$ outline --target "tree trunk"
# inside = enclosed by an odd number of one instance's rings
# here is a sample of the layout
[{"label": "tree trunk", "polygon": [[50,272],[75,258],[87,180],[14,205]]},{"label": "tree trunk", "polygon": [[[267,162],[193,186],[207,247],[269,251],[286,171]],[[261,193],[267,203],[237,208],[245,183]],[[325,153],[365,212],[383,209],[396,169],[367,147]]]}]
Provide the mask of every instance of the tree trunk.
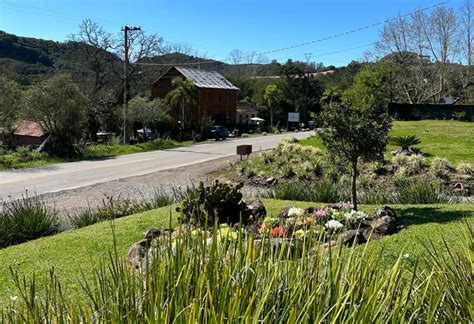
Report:
[{"label": "tree trunk", "polygon": [[357,175],[358,174],[357,169],[357,161],[352,163],[352,202],[355,210],[357,211],[357,191],[356,187]]}]

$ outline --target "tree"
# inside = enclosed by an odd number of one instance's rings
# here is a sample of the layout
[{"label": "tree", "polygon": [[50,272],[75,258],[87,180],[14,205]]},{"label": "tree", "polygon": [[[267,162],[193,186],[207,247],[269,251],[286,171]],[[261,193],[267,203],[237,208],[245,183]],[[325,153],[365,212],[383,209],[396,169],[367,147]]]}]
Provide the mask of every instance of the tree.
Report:
[{"label": "tree", "polygon": [[270,126],[273,127],[273,105],[277,103],[283,99],[283,92],[274,84],[269,84],[265,89],[264,98],[267,102],[268,107],[270,111]]},{"label": "tree", "polygon": [[471,81],[472,70],[473,54],[473,50],[474,20],[474,1],[470,0],[465,1],[460,10],[461,37],[460,41],[461,45],[460,47],[464,50],[460,53],[464,58],[466,62],[465,72],[463,73],[461,78],[462,82],[463,95],[465,99],[465,102],[469,103],[469,98],[468,94],[467,89]]},{"label": "tree", "polygon": [[391,121],[382,95],[385,91],[386,84],[380,81],[386,77],[385,69],[376,67],[362,70],[356,77],[354,84],[345,95],[343,102],[324,106],[320,118],[320,122],[324,131],[319,134],[331,158],[335,161],[342,162],[350,165],[352,176],[352,201],[357,210],[357,188],[358,166],[360,161],[370,161],[382,159],[388,142],[388,136],[391,126]]},{"label": "tree", "polygon": [[337,86],[336,85],[332,85],[332,86],[327,87],[323,93],[321,98],[320,100],[321,104],[325,105],[326,104],[330,105],[334,102],[340,102],[342,98],[342,93],[341,89]]},{"label": "tree", "polygon": [[140,124],[143,129],[149,128],[156,134],[162,134],[170,130],[173,126],[173,120],[169,113],[169,106],[161,99],[150,100],[144,97],[138,96],[132,99],[129,103],[129,116],[132,123]]},{"label": "tree", "polygon": [[80,139],[83,132],[84,113],[88,103],[87,99],[69,76],[57,74],[30,87],[27,92],[26,97],[25,117],[40,124],[45,133],[49,135],[48,143],[45,148],[50,153],[60,156],[70,156],[78,153],[74,146]]},{"label": "tree", "polygon": [[198,93],[196,88],[192,79],[184,79],[180,77],[177,77],[172,80],[172,85],[174,89],[172,90],[166,95],[165,100],[172,106],[180,106],[181,110],[181,121],[186,124],[188,119],[188,113],[186,110],[191,106],[196,105],[198,98]]},{"label": "tree", "polygon": [[16,130],[20,118],[21,110],[21,102],[22,92],[19,86],[15,81],[9,80],[0,76],[0,127],[3,128],[5,133],[3,137],[5,143],[7,147],[11,147],[13,136]]}]

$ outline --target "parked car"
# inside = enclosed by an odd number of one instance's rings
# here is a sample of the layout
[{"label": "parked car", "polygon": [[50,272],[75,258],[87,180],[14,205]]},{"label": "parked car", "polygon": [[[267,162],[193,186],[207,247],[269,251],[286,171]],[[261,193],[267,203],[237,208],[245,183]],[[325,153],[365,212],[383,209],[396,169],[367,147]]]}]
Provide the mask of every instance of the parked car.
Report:
[{"label": "parked car", "polygon": [[221,126],[215,125],[217,126],[213,126],[211,131],[216,141],[221,139],[224,140],[229,137],[229,132],[227,128],[223,126]]}]

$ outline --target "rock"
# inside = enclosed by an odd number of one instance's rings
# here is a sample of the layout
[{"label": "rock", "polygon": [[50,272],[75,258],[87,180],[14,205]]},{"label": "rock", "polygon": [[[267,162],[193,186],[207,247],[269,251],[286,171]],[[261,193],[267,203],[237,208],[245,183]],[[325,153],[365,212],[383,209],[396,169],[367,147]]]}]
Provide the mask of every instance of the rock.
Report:
[{"label": "rock", "polygon": [[147,253],[147,251],[150,245],[150,241],[145,239],[142,240],[132,245],[129,249],[127,253],[127,259],[129,266],[136,269],[140,268],[143,264],[143,261]]},{"label": "rock", "polygon": [[315,213],[318,208],[313,206],[311,206],[309,207],[304,210],[304,214],[306,215],[310,215]]},{"label": "rock", "polygon": [[397,218],[397,217],[396,213],[394,209],[388,206],[384,206],[378,210],[376,214],[378,218],[385,216],[389,216],[392,217]]},{"label": "rock", "polygon": [[257,199],[247,199],[242,201],[242,218],[245,224],[250,218],[253,218],[254,220],[259,219],[266,217],[267,213],[266,214],[266,209],[263,203],[260,199],[256,198]]},{"label": "rock", "polygon": [[386,215],[374,220],[371,226],[373,230],[376,234],[383,235],[389,235],[394,233],[397,229],[398,222],[396,218],[391,216]]},{"label": "rock", "polygon": [[345,231],[342,235],[342,243],[347,246],[351,246],[355,243],[356,244],[362,244],[367,242],[362,230],[356,229],[352,230],[349,230]]},{"label": "rock", "polygon": [[144,234],[144,239],[150,241],[157,238],[163,234],[163,231],[159,228],[149,228]]},{"label": "rock", "polygon": [[278,215],[279,218],[286,218],[288,217],[288,213],[289,211],[292,207],[288,207],[290,206],[282,208],[279,212]]},{"label": "rock", "polygon": [[270,177],[265,180],[265,184],[270,185],[274,184],[276,182],[276,178],[274,177]]}]

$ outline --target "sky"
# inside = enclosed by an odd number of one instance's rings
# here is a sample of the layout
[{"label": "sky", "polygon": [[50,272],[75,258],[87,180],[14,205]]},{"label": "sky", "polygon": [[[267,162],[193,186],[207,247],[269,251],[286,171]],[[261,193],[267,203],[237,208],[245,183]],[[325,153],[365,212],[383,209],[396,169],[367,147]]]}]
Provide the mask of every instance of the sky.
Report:
[{"label": "sky", "polygon": [[[68,36],[78,31],[78,26],[83,19],[93,19],[111,33],[120,33],[121,26],[139,26],[147,32],[159,34],[168,42],[185,44],[193,48],[196,54],[223,61],[228,60],[230,51],[237,49],[247,52],[263,53],[312,41],[314,43],[286,50],[263,54],[264,59],[285,62],[289,57],[294,60],[322,62],[326,65],[343,66],[354,60],[364,59],[364,53],[372,50],[382,27],[381,25],[322,41],[318,40],[373,24],[423,8],[438,4],[444,0],[363,0],[359,1],[339,0],[148,0],[0,0],[0,30],[17,35],[60,41],[68,40]],[[458,8],[463,0],[450,0],[445,6]]]}]

